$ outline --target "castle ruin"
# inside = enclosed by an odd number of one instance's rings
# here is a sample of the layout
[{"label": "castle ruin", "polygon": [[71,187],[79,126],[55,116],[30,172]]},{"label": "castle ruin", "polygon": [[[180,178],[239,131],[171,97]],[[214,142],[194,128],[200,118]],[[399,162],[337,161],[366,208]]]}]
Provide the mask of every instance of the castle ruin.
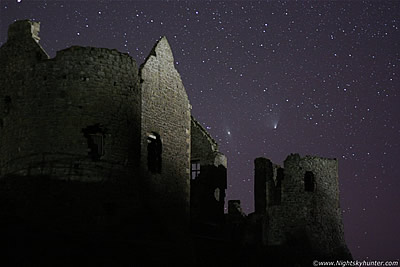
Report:
[{"label": "castle ruin", "polygon": [[180,76],[174,66],[173,54],[166,38],[162,37],[154,46],[144,63],[140,66],[127,54],[111,49],[74,46],[57,52],[55,58],[50,58],[39,43],[40,23],[24,20],[10,24],[7,41],[0,49],[0,214],[3,234],[8,243],[9,255],[23,255],[23,257],[10,256],[9,260],[18,265],[38,265],[42,262],[58,262],[60,266],[67,266],[82,256],[87,258],[86,265],[110,264],[120,266],[127,262],[147,266],[176,264],[190,266],[257,266],[268,263],[305,266],[315,257],[344,259],[351,257],[345,244],[339,202],[337,160],[291,154],[286,160],[283,169],[264,158],[255,159],[255,212],[246,216],[241,210],[239,200],[229,200],[228,214],[224,214],[225,194],[227,182],[227,159],[218,149],[218,144],[191,114],[191,106]]}]

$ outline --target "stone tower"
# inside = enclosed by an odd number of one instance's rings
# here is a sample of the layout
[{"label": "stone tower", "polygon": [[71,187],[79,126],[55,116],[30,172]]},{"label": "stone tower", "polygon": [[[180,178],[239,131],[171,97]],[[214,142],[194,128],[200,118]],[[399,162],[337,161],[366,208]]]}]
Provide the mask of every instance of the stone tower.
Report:
[{"label": "stone tower", "polygon": [[348,255],[348,251],[345,243],[341,213],[339,203],[338,170],[338,164],[336,159],[330,159],[311,156],[301,157],[297,154],[291,154],[285,159],[283,169],[266,158],[255,158],[255,214],[263,219],[262,242],[268,247],[287,247],[295,251],[304,251],[310,255],[318,255],[333,258],[340,255]]},{"label": "stone tower", "polygon": [[0,118],[1,122],[0,159],[1,175],[11,174],[22,175],[48,175],[61,180],[96,181],[103,181],[111,179],[122,179],[123,173],[130,169],[135,169],[139,160],[140,114],[141,109],[139,79],[136,63],[131,57],[113,50],[89,47],[72,47],[58,52],[55,58],[49,59],[38,43],[39,23],[27,21],[18,21],[9,27],[9,39],[0,50],[1,70],[1,96],[0,106],[2,113]]},{"label": "stone tower", "polygon": [[[119,244],[137,252],[137,262],[150,260],[155,264],[160,260],[173,261],[177,252],[188,248],[182,248],[188,238],[190,198],[190,159],[191,121],[189,100],[179,74],[175,68],[171,49],[165,36],[158,41],[139,70],[135,61],[127,54],[111,49],[74,46],[57,52],[55,58],[50,58],[39,44],[39,23],[25,20],[16,22],[9,27],[8,40],[0,49],[0,179],[3,184],[0,188],[0,201],[16,208],[10,209],[11,214],[0,214],[6,218],[18,217],[23,225],[37,225],[51,236],[53,232],[74,233],[88,241],[90,235],[101,232],[103,239],[118,240]],[[158,257],[150,257],[154,250],[159,251]],[[108,243],[99,241],[96,245]]]}]

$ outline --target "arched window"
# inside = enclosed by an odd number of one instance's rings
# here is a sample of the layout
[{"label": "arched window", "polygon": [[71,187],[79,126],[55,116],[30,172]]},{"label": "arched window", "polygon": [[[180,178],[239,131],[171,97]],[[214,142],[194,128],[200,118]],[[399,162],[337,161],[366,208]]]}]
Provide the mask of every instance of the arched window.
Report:
[{"label": "arched window", "polygon": [[162,144],[160,136],[157,133],[153,132],[148,135],[147,140],[148,144],[147,146],[147,150],[148,170],[153,173],[161,173],[162,161]]},{"label": "arched window", "polygon": [[314,192],[315,188],[315,179],[314,175],[312,171],[306,171],[305,176],[304,174],[304,179],[305,191],[312,192]]}]

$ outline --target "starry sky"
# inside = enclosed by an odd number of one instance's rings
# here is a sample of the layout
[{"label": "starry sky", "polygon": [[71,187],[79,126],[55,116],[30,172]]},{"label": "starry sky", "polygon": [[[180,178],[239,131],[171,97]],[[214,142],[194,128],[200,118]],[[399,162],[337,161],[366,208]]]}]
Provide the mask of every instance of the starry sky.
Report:
[{"label": "starry sky", "polygon": [[289,153],[338,158],[341,201],[346,241],[355,259],[386,260],[399,259],[400,193],[400,168],[395,167],[400,159],[400,1],[176,1],[82,1],[0,0],[0,46],[6,41],[8,25],[19,19],[32,19],[41,22],[40,43],[52,58],[58,50],[74,45],[114,48],[130,54],[140,65],[160,36],[166,35],[174,53],[176,67],[181,75],[192,106],[192,113],[220,144],[220,149],[228,158],[228,182],[227,199],[241,199],[245,213],[253,212],[253,159],[262,155],[281,165]]}]

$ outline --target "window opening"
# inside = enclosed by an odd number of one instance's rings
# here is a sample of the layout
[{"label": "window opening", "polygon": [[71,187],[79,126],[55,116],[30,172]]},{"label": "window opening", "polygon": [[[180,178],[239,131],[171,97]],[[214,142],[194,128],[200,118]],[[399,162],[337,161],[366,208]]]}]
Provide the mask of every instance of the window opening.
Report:
[{"label": "window opening", "polygon": [[104,146],[105,131],[99,124],[95,124],[97,125],[89,126],[82,130],[87,140],[88,150],[88,155],[95,161],[100,160],[101,157],[105,155]]},{"label": "window opening", "polygon": [[192,161],[191,164],[191,179],[193,179],[193,180],[197,178],[200,174],[200,161]]},{"label": "window opening", "polygon": [[216,201],[220,201],[220,189],[218,188],[217,187],[214,191],[214,197]]},{"label": "window opening", "polygon": [[148,135],[147,139],[148,145],[147,143],[148,161],[148,170],[153,173],[161,173],[162,161],[162,144],[160,136],[156,133],[153,132]]},{"label": "window opening", "polygon": [[312,192],[314,192],[315,188],[315,178],[313,172],[309,171],[306,171],[305,176],[304,174],[304,179],[305,191]]}]

